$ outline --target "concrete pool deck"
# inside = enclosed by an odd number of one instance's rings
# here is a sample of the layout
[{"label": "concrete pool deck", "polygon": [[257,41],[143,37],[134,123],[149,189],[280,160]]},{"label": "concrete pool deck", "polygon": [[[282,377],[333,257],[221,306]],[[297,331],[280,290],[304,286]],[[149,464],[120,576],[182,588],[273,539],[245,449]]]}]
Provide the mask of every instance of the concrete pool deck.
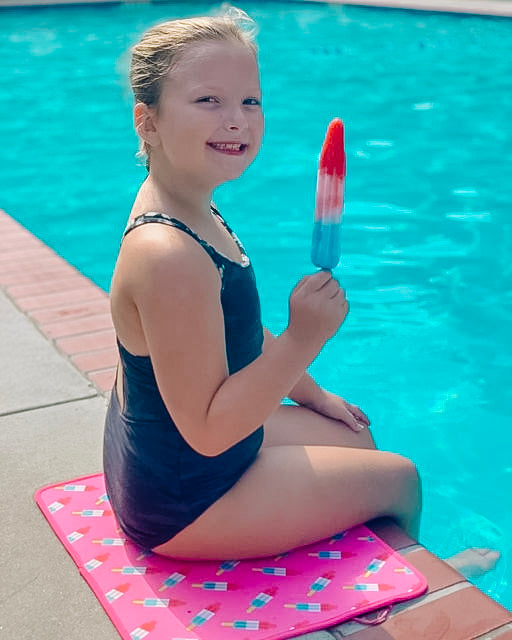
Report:
[{"label": "concrete pool deck", "polygon": [[[3,570],[0,591],[0,638],[22,640],[85,640],[113,640],[119,637],[100,605],[36,506],[32,495],[41,486],[101,471],[102,430],[108,393],[112,383],[117,359],[114,334],[105,293],[0,209],[0,419],[3,458],[0,472],[3,500],[0,514],[4,536]],[[301,636],[303,640],[444,640],[512,640],[512,614],[478,590],[453,569],[410,538],[388,519],[369,524],[380,536],[401,553],[428,578],[429,590],[424,596],[397,606],[384,624],[372,628],[352,623]]]},{"label": "concrete pool deck", "polygon": [[[458,13],[504,17],[512,17],[512,0],[326,0],[291,0],[290,5],[302,3],[315,3],[349,5],[424,11]],[[131,4],[136,3],[147,4],[156,3],[160,0],[0,0],[0,7],[41,6],[75,4]]]}]

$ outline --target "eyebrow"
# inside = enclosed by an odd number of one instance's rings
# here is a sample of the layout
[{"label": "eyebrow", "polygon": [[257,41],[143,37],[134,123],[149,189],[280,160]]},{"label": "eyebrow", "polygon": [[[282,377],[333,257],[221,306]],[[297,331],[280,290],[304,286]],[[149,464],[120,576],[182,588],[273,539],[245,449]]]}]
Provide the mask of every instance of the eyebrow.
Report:
[{"label": "eyebrow", "polygon": [[[199,91],[213,93],[224,93],[224,87],[209,85],[198,84],[191,86],[190,91]],[[249,90],[243,93],[261,93],[261,88],[253,86]]]}]

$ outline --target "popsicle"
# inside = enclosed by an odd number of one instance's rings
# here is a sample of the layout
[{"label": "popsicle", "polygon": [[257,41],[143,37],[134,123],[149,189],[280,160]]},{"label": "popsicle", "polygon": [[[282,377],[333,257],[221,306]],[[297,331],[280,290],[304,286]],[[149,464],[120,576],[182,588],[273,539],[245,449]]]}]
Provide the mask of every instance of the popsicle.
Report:
[{"label": "popsicle", "polygon": [[322,269],[331,271],[338,263],[341,255],[340,224],[343,207],[344,183],[346,171],[346,164],[344,148],[344,129],[342,119],[334,118],[329,125],[321,151],[317,179],[315,211],[311,255],[313,264]]}]

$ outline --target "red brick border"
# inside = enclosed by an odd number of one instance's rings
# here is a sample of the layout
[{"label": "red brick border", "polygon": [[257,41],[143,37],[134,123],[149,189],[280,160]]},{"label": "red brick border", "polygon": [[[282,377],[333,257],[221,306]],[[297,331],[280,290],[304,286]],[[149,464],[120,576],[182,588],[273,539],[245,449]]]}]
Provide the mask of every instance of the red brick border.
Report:
[{"label": "red brick border", "polygon": [[16,305],[34,324],[96,387],[101,394],[109,393],[113,383],[117,361],[117,350],[107,294],[4,212],[0,209],[0,287]]}]

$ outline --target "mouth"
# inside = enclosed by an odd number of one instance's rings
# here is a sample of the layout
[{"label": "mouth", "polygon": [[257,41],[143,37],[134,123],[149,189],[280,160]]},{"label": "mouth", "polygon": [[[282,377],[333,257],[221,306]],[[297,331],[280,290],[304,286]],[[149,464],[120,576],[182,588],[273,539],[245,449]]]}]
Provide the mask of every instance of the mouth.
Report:
[{"label": "mouth", "polygon": [[232,155],[243,155],[247,149],[249,145],[243,143],[223,142],[208,142],[207,145],[215,151],[225,154]]}]

